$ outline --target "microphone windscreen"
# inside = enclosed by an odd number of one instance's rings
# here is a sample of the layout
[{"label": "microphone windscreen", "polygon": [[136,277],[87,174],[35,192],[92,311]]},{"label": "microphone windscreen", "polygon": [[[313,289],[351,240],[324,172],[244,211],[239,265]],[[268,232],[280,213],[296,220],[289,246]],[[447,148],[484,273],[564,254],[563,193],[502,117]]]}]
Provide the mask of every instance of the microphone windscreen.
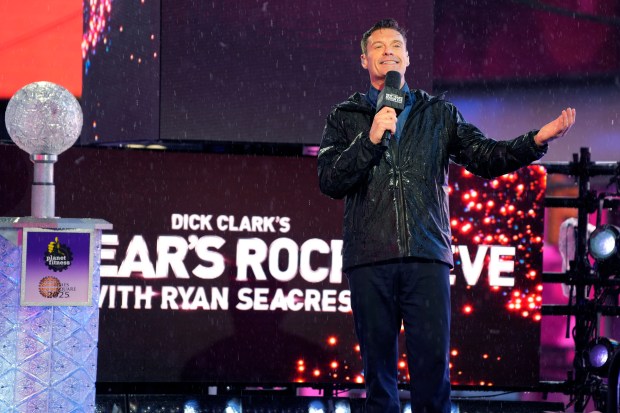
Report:
[{"label": "microphone windscreen", "polygon": [[396,89],[400,89],[401,78],[401,74],[397,71],[389,71],[386,75],[385,86],[388,87]]}]

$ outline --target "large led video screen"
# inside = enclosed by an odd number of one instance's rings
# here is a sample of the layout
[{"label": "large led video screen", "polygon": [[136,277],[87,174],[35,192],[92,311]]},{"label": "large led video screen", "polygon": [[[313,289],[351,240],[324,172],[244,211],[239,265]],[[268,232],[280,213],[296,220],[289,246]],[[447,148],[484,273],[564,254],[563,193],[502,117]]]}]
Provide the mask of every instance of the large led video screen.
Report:
[{"label": "large led video screen", "polygon": [[[315,158],[142,151],[114,149],[73,148],[61,155],[56,167],[57,214],[63,217],[106,218],[115,228],[105,232],[102,245],[98,382],[177,382],[271,384],[303,383],[307,385],[326,383],[353,386],[363,383],[363,372],[353,326],[347,281],[341,267],[343,204],[319,193]],[[451,376],[453,385],[526,387],[538,383],[543,219],[546,172],[541,166],[532,166],[492,180],[482,180],[453,165],[451,169],[450,196],[455,263],[452,278]],[[29,216],[31,162],[15,146],[0,146],[0,216]],[[404,346],[399,364],[401,385],[408,381]]]},{"label": "large led video screen", "polygon": [[[100,0],[85,3],[84,89],[85,123],[82,143],[172,142],[255,142],[317,145],[320,140],[325,118],[332,107],[357,91],[364,92],[369,88],[368,74],[360,65],[360,42],[362,34],[380,18],[395,17],[409,32],[408,51],[411,56],[425,55],[432,70],[431,81],[450,91],[445,85],[496,84],[503,81],[541,85],[547,80],[584,80],[615,76],[620,69],[620,29],[612,16],[620,14],[616,0],[602,0],[567,4],[559,0],[543,6],[537,2],[507,2],[440,0],[434,1],[434,18],[428,21],[434,47],[427,48],[428,39],[414,37],[421,23],[415,18],[420,1],[398,0],[382,3],[359,1],[353,5],[335,0],[308,4],[301,2],[259,2],[248,0],[219,0],[209,1],[175,0],[121,1]],[[406,76],[410,88],[421,87],[411,66]]]}]

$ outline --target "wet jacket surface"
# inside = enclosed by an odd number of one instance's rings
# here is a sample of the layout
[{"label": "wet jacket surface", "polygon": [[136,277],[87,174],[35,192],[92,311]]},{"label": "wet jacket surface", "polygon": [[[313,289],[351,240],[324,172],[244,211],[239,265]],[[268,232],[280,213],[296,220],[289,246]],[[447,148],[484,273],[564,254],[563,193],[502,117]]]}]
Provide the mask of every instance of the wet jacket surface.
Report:
[{"label": "wet jacket surface", "polygon": [[455,106],[439,97],[433,97],[420,90],[411,90],[415,95],[415,102],[404,125],[399,144],[392,138],[388,146],[372,144],[369,133],[375,110],[368,102],[363,94],[357,93],[336,107],[327,117],[318,158],[319,186],[324,194],[337,199],[345,198],[343,241],[343,269],[378,262],[409,257],[443,262],[453,267],[448,197],[448,168],[451,160],[479,177],[490,178],[512,172],[541,158],[546,152],[547,146],[540,148],[534,142],[536,130],[507,141],[497,141],[486,137],[479,129],[465,121]]}]

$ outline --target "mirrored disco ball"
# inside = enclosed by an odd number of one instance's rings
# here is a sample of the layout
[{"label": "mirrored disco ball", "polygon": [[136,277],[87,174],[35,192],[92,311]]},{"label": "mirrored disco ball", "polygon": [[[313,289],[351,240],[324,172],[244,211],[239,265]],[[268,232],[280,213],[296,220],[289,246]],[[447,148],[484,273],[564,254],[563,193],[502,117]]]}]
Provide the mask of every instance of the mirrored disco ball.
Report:
[{"label": "mirrored disco ball", "polygon": [[42,154],[57,155],[63,152],[73,145],[81,133],[83,121],[82,110],[76,98],[66,88],[50,82],[42,81],[28,84],[14,94],[8,104],[5,115],[6,128],[12,140],[22,149],[30,154]]}]

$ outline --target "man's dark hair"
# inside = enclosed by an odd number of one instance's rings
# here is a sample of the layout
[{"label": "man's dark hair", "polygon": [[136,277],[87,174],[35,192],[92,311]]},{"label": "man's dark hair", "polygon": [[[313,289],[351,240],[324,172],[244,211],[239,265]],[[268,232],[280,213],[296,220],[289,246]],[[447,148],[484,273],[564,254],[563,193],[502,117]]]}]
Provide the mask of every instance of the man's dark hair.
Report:
[{"label": "man's dark hair", "polygon": [[374,24],[369,30],[364,33],[361,42],[361,47],[363,54],[367,54],[367,45],[368,39],[376,30],[385,29],[391,29],[395,30],[400,33],[405,41],[406,43],[406,33],[404,29],[398,25],[398,23],[395,19],[389,18],[387,19],[383,19]]}]

